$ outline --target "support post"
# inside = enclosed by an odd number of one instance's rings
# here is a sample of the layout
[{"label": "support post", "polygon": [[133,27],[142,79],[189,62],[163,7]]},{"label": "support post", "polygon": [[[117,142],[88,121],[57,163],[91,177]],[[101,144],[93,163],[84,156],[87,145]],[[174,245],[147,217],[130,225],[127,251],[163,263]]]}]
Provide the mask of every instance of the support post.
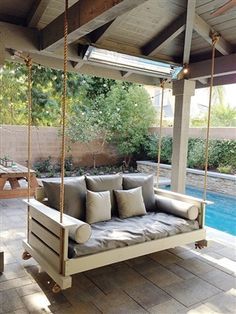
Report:
[{"label": "support post", "polygon": [[176,192],[183,193],[185,192],[185,184],[186,174],[187,160],[188,140],[189,128],[190,112],[190,108],[191,96],[193,96],[195,91],[195,81],[191,81],[184,79],[176,81],[173,82],[173,94],[175,98],[174,127],[173,128],[173,144],[172,163],[171,186],[171,190]]}]

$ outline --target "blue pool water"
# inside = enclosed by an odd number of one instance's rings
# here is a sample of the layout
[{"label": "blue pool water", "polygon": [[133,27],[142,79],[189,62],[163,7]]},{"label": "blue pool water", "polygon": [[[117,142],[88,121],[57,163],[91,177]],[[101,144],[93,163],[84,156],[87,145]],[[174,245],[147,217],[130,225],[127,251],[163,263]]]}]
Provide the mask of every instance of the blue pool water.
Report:
[{"label": "blue pool water", "polygon": [[[214,202],[214,204],[206,206],[206,215],[205,224],[210,227],[226,232],[232,235],[236,235],[236,197],[224,194],[207,191],[207,200]],[[202,198],[203,192],[199,189],[191,187],[186,187],[186,194],[190,195],[195,197]]]}]

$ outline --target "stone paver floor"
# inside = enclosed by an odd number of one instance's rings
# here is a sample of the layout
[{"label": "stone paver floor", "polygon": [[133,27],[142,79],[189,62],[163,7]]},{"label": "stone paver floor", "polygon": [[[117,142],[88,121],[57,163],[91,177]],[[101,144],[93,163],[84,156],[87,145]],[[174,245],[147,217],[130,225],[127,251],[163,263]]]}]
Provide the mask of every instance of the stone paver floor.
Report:
[{"label": "stone paver floor", "polygon": [[203,313],[236,313],[236,252],[234,238],[228,245],[220,243],[216,236],[214,240],[210,240],[210,246],[202,251],[196,251],[193,245],[179,247],[82,273],[73,276],[73,287],[54,295],[51,291],[53,283],[49,277],[37,264],[32,258],[26,262],[21,259],[22,251],[22,240],[26,235],[26,205],[20,200],[0,200],[0,251],[4,250],[5,270],[0,277],[0,313],[13,313],[17,314],[34,313],[56,313],[67,314],[123,313],[127,314],[140,313],[158,313],[163,314],[176,313],[183,314],[188,313],[192,314]]}]

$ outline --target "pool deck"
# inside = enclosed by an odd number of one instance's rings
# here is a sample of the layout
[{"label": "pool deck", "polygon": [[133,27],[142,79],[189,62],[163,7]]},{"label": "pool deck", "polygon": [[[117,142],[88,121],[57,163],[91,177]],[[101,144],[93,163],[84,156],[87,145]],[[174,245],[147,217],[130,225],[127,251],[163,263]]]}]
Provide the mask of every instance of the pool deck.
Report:
[{"label": "pool deck", "polygon": [[48,276],[37,264],[32,258],[27,261],[21,260],[22,248],[22,240],[26,235],[26,205],[20,200],[0,200],[0,251],[4,251],[5,267],[4,273],[0,277],[0,313],[22,314],[29,313],[50,313],[73,314],[116,313],[133,314],[137,313],[184,314],[236,313],[236,238],[211,228],[207,228],[207,234],[210,241],[210,246],[204,250],[196,251],[193,245],[179,247],[82,273],[73,276],[73,287],[57,294],[51,293],[52,281]]}]

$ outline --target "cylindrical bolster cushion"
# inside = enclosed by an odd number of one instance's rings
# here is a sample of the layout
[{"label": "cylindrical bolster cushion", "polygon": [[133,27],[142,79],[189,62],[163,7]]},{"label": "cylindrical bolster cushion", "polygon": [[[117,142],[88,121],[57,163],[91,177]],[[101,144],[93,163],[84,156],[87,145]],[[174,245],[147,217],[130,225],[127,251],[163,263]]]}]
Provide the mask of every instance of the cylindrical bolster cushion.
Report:
[{"label": "cylindrical bolster cushion", "polygon": [[198,216],[198,207],[192,204],[185,202],[161,196],[157,195],[159,196],[156,196],[156,206],[158,211],[162,211],[191,220],[195,220]]},{"label": "cylindrical bolster cushion", "polygon": [[70,227],[69,232],[69,237],[75,241],[75,242],[80,243],[84,243],[89,240],[92,232],[90,225],[82,221],[78,220],[78,223],[74,226]]}]

